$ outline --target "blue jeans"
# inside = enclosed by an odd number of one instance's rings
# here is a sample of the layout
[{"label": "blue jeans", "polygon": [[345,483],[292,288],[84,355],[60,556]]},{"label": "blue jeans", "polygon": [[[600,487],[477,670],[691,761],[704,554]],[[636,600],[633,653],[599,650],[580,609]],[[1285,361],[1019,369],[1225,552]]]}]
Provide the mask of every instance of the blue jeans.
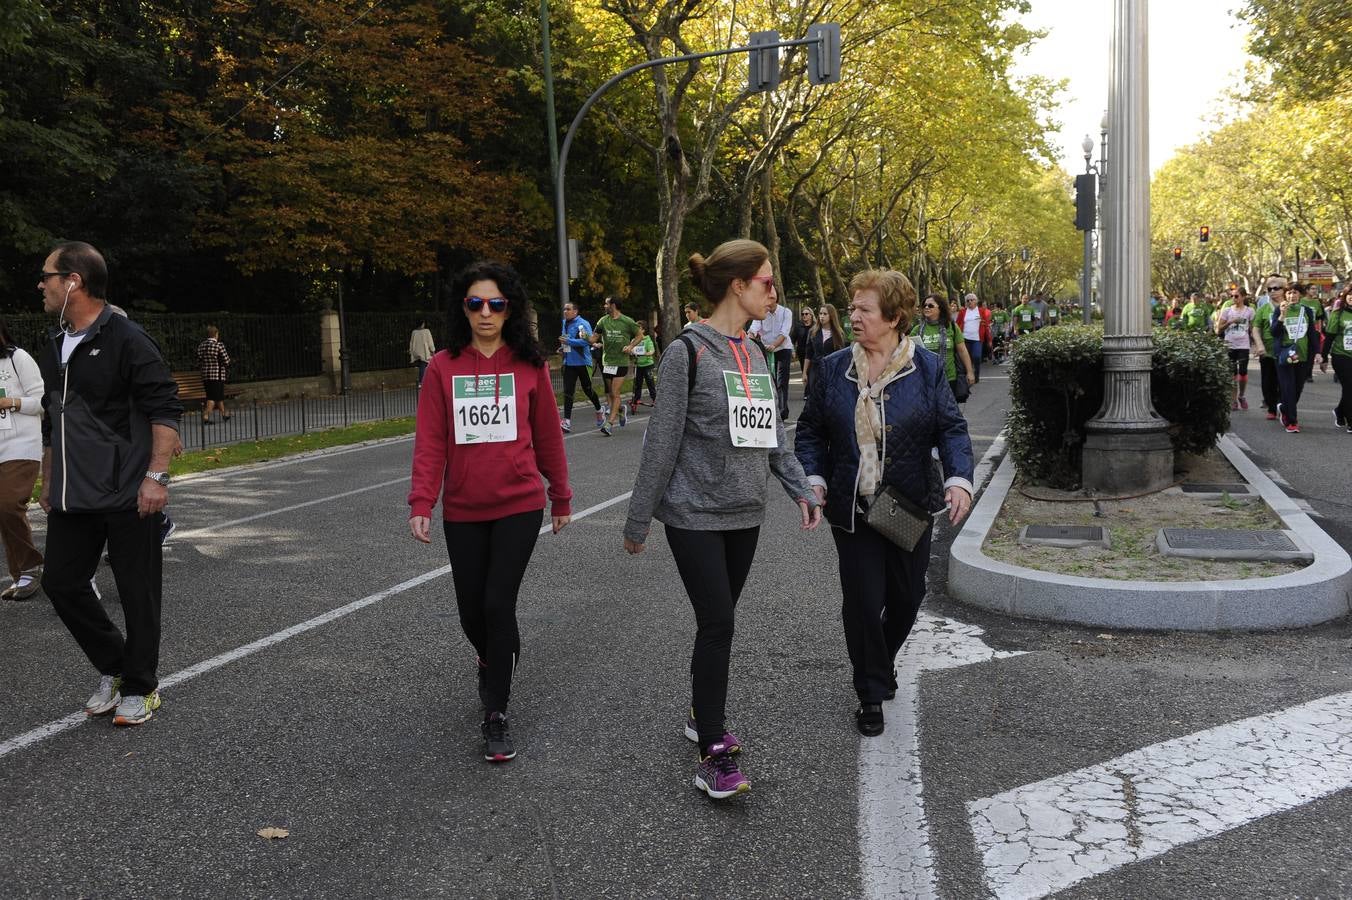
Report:
[{"label": "blue jeans", "polygon": [[[964,342],[972,362],[973,370],[976,379],[979,380],[983,346],[981,340],[965,340]],[[964,377],[965,373],[959,371],[959,377]]]}]

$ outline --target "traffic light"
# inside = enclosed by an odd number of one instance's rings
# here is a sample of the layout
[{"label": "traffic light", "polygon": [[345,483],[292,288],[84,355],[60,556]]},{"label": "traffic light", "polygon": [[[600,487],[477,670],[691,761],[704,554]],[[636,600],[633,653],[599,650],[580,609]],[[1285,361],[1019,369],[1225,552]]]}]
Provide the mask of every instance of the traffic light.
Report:
[{"label": "traffic light", "polygon": [[780,40],[779,32],[773,30],[753,32],[750,36],[748,44],[753,48],[748,54],[749,67],[748,90],[755,92],[773,90],[778,86],[780,78],[780,59],[778,46],[765,49],[753,49],[765,45],[777,44]]},{"label": "traffic light", "polygon": [[1076,196],[1075,201],[1075,227],[1081,231],[1090,231],[1094,229],[1096,220],[1096,177],[1092,172],[1076,176],[1075,181]]},{"label": "traffic light", "polygon": [[816,41],[807,45],[808,79],[811,84],[818,85],[839,82],[841,77],[841,30],[839,24],[815,24],[808,27],[806,37]]},{"label": "traffic light", "polygon": [[1177,261],[1181,260],[1182,254],[1182,249],[1179,247],[1173,247],[1173,259]]},{"label": "traffic light", "polygon": [[1199,243],[1205,243],[1209,241],[1210,235],[1210,228],[1207,224],[1200,227],[1199,238]]}]

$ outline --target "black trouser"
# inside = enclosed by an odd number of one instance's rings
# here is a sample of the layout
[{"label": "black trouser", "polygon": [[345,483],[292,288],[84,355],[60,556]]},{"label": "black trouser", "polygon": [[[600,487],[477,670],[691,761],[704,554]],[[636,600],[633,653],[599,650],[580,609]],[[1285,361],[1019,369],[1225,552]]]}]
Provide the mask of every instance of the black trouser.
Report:
[{"label": "black trouser", "polygon": [[1305,371],[1302,363],[1287,365],[1277,365],[1277,372],[1280,394],[1282,421],[1284,425],[1298,424],[1298,404],[1305,382]]},{"label": "black trouser", "polygon": [[596,390],[591,381],[591,368],[587,366],[564,366],[564,419],[573,419],[573,396],[576,392],[577,382],[581,381],[583,392],[592,403],[592,407],[596,407],[596,412],[600,412],[600,397],[596,396]]},{"label": "black trouser", "polygon": [[[49,515],[42,586],[54,608],[91,663],[102,674],[122,676],[122,695],[147,695],[158,687],[157,670],[161,631],[162,555],[160,536],[163,513],[141,518],[135,509],[111,513],[65,513],[53,510]],[[91,585],[106,541],[126,627],[125,638],[108,616]]]},{"label": "black trouser", "polygon": [[964,343],[966,347],[973,366],[973,372],[975,380],[979,381],[983,350],[983,343],[979,340],[964,339]]},{"label": "black trouser", "polygon": [[893,682],[893,667],[895,659],[916,620],[926,590],[925,579],[929,560],[932,528],[928,529],[913,551],[906,552],[866,525],[856,515],[856,531],[852,533],[833,527],[831,531],[837,547],[843,597],[842,614],[846,642],[853,669],[853,684],[860,703],[881,703]]},{"label": "black trouser", "polygon": [[580,381],[584,394],[593,404],[596,411],[601,411],[601,402],[594,389],[590,368],[582,365],[565,365],[563,369],[564,419],[571,419],[576,385]]},{"label": "black trouser", "polygon": [[789,379],[793,358],[793,350],[783,349],[774,352],[776,390],[778,398],[779,410],[781,420],[787,420],[789,416],[788,398],[789,394]]},{"label": "black trouser", "polygon": [[1352,425],[1352,357],[1332,352],[1329,356],[1341,390],[1339,402],[1335,410],[1347,425]]},{"label": "black trouser", "polygon": [[656,396],[656,386],[653,374],[655,366],[650,365],[636,367],[633,382],[634,391],[631,405],[636,406],[641,398],[643,385],[646,383],[649,391],[650,399],[655,402]]},{"label": "black trouser", "polygon": [[735,607],[750,570],[758,540],[759,527],[727,531],[699,531],[682,529],[667,525],[664,532],[695,614],[697,629],[691,661],[692,701],[702,753],[723,737],[730,654],[735,624]]},{"label": "black trouser", "polygon": [[1279,384],[1277,376],[1275,359],[1267,353],[1259,358],[1260,370],[1260,384],[1263,400],[1263,404],[1269,413],[1276,414],[1276,404],[1280,400],[1279,391]]},{"label": "black trouser", "polygon": [[512,677],[520,655],[520,641],[516,610],[519,589],[539,534],[544,513],[542,509],[482,522],[443,522],[461,624],[466,635],[485,667],[484,678],[487,712],[506,712]]}]

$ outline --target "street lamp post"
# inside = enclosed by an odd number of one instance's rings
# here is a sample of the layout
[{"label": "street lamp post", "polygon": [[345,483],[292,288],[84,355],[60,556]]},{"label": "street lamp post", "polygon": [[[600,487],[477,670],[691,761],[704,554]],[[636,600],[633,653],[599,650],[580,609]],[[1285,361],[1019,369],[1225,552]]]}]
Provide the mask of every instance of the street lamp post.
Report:
[{"label": "street lamp post", "polygon": [[1104,402],[1102,408],[1086,425],[1087,434],[1082,461],[1082,483],[1088,491],[1112,495],[1146,492],[1166,487],[1173,478],[1173,451],[1164,420],[1153,409],[1150,390],[1153,344],[1150,316],[1146,300],[1150,288],[1149,107],[1147,0],[1115,0],[1110,93],[1110,129],[1114,137],[1114,164],[1109,173],[1104,220],[1105,266]]},{"label": "street lamp post", "polygon": [[[1092,316],[1093,254],[1093,228],[1086,228],[1083,234],[1083,267],[1081,289],[1082,322],[1086,325],[1091,324]],[[1094,147],[1093,139],[1087,134],[1082,143],[1086,174],[1092,174],[1095,170],[1091,160]]]}]

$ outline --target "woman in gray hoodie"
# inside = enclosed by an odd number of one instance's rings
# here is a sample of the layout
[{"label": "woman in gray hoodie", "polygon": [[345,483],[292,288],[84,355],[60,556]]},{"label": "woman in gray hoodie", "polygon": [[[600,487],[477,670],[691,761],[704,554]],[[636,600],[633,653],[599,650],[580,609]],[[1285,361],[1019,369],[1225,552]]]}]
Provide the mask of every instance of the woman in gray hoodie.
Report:
[{"label": "woman in gray hoodie", "polygon": [[816,498],[787,442],[785,429],[777,414],[773,380],[762,351],[742,332],[747,320],[765,318],[776,289],[767,249],[755,241],[735,240],[722,244],[707,258],[695,253],[688,259],[693,282],[715,306],[711,316],[686,328],[661,359],[658,382],[668,386],[649,423],[624,533],[626,552],[642,553],[653,517],[664,524],[667,540],[695,613],[697,632],[692,655],[692,706],[686,725],[686,737],[699,742],[700,760],[694,784],[713,798],[722,799],[751,789],[734,756],[742,750],[740,741],[723,727],[735,607],[752,563],[767,500],[769,476],[772,472],[800,508],[802,529],[814,530],[822,517]]}]

